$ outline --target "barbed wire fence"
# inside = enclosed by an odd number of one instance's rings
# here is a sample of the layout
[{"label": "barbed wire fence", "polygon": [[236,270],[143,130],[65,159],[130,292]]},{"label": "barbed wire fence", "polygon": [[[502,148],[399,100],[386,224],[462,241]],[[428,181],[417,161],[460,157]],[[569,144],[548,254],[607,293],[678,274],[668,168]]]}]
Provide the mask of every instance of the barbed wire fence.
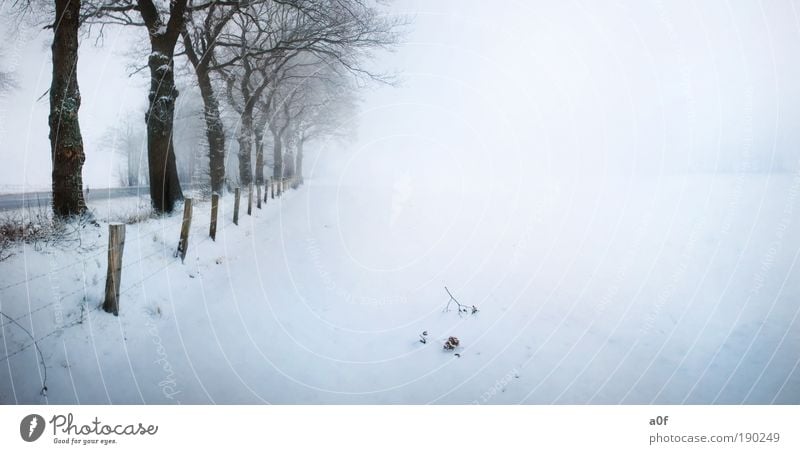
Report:
[{"label": "barbed wire fence", "polygon": [[[103,309],[103,305],[99,304],[92,308],[87,308],[90,290],[84,279],[82,286],[62,295],[50,303],[42,305],[16,317],[11,316],[2,311],[2,299],[0,299],[0,320],[4,320],[0,325],[0,336],[5,337],[5,326],[15,325],[26,334],[30,341],[22,343],[20,347],[10,352],[4,342],[5,349],[4,356],[0,358],[0,363],[7,361],[32,347],[35,347],[43,370],[41,394],[47,396],[47,365],[39,343],[72,327],[83,324],[88,316]],[[33,328],[33,315],[52,307],[69,301],[83,291],[80,306],[80,317],[67,324],[61,325],[43,335],[35,336]],[[119,296],[128,294],[171,266],[182,263],[178,259],[174,249],[166,247],[137,258],[134,262],[126,263],[121,270],[130,269],[158,255],[162,255],[168,259],[165,264],[148,273],[134,283],[126,285],[124,289],[119,289]],[[23,285],[27,286],[44,278],[53,276],[60,272],[80,265],[85,270],[86,263],[108,253],[107,249],[101,247],[100,250],[82,258],[46,271],[29,276],[24,279],[0,287],[0,295],[4,291]],[[161,217],[161,223],[157,227],[143,231],[139,228],[134,239],[138,241],[158,233],[180,228],[184,221],[182,216]],[[276,184],[296,188],[296,177],[283,179]],[[195,241],[194,248],[201,245],[212,239],[210,235],[203,235],[200,240]],[[227,217],[223,222],[222,228],[239,225]],[[31,330],[27,329],[20,321],[31,319]],[[275,195],[283,195],[283,189]],[[265,192],[270,182],[265,183]]]}]

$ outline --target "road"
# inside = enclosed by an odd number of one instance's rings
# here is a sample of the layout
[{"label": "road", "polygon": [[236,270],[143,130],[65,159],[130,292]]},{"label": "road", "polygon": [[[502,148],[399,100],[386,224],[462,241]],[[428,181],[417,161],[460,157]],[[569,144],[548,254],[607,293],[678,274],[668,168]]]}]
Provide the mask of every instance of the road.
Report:
[{"label": "road", "polygon": [[[0,195],[0,211],[17,209],[25,207],[33,208],[38,207],[49,207],[51,203],[51,191],[44,192],[36,192],[9,194]],[[87,197],[88,201],[135,196],[149,196],[149,186],[139,186],[137,187],[90,189]],[[86,190],[83,194],[87,195]]]}]

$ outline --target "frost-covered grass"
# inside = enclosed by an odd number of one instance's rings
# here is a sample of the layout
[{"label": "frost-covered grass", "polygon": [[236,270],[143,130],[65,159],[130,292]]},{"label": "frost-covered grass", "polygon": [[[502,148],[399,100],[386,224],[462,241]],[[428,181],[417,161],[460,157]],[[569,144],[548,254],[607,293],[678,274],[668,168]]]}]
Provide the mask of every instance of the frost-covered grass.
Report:
[{"label": "frost-covered grass", "polygon": [[[795,262],[800,250],[798,178],[791,175],[661,176],[654,178],[536,178],[458,185],[411,174],[376,182],[354,178],[307,178],[306,184],[247,216],[244,198],[239,226],[231,224],[232,196],[223,197],[216,243],[208,239],[209,202],[196,203],[186,262],[175,258],[181,215],[144,219],[127,227],[120,317],[99,311],[105,282],[106,223],[130,212],[133,204],[109,204],[100,226],[83,229],[81,251],[20,245],[12,258],[0,263],[0,308],[40,339],[48,374],[48,396],[39,396],[43,366],[32,347],[0,362],[0,401],[7,403],[521,403],[800,403],[800,278]],[[5,319],[0,328],[0,359],[31,343],[26,334]],[[448,301],[445,284],[462,305],[478,307],[476,314],[444,310]],[[442,348],[452,335],[460,340],[454,351]]]},{"label": "frost-covered grass", "polygon": [[35,212],[30,208],[28,215],[24,216],[17,212],[12,212],[0,213],[0,261],[6,260],[12,256],[16,245],[22,243],[37,245],[56,235],[49,214],[42,212]]},{"label": "frost-covered grass", "polygon": [[0,211],[0,262],[12,257],[17,253],[24,250],[23,245],[31,248],[35,251],[42,251],[52,248],[86,250],[83,246],[83,230],[90,224],[97,222],[90,216],[83,217],[66,222],[54,219],[50,207],[40,205],[36,207],[30,207],[17,210]]}]

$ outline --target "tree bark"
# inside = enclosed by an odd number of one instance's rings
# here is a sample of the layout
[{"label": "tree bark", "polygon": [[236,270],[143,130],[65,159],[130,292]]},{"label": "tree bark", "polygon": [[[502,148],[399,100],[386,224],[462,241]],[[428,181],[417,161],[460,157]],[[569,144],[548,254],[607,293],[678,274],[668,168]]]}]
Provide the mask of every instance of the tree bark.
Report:
[{"label": "tree bark", "polygon": [[256,157],[255,180],[257,185],[264,185],[264,164],[263,141],[263,127],[256,127],[255,132],[254,141],[255,139]]},{"label": "tree bark", "polygon": [[149,106],[145,117],[147,125],[148,160],[151,201],[153,208],[158,212],[172,212],[176,202],[183,198],[176,165],[173,141],[173,130],[175,103],[179,91],[175,88],[173,55],[178,36],[184,25],[187,0],[170,0],[170,16],[167,23],[163,22],[153,0],[138,0],[137,4],[142,18],[148,29],[151,47],[151,53],[148,60],[151,83],[149,95]]},{"label": "tree bark", "polygon": [[225,172],[225,135],[218,102],[214,92],[210,76],[208,70],[204,68],[198,68],[196,71],[200,90],[204,105],[204,115],[206,127],[206,134],[209,146],[209,167],[212,192],[222,193],[224,184]]},{"label": "tree bark", "polygon": [[224,20],[213,30],[206,30],[207,35],[200,41],[201,45],[200,49],[195,49],[195,44],[187,30],[182,30],[182,34],[185,52],[195,71],[204,107],[205,132],[209,148],[209,173],[212,192],[223,194],[225,175],[225,135],[218,102],[213,86],[208,65],[212,58],[213,50],[205,47],[215,39],[222,26],[228,20]]},{"label": "tree bark", "polygon": [[155,211],[171,213],[177,201],[181,200],[183,196],[179,181],[172,138],[175,105],[175,101],[179,93],[175,87],[173,53],[174,47],[151,35],[152,52],[149,58],[151,85],[149,98],[150,104],[146,114],[148,143],[148,152],[151,200]]},{"label": "tree bark", "polygon": [[78,39],[80,0],[55,0],[55,8],[54,37],[52,47],[52,79],[50,91],[50,111],[49,118],[52,170],[52,201],[54,214],[59,217],[66,217],[83,214],[87,209],[83,196],[82,169],[85,158],[78,116],[81,100],[77,78]]},{"label": "tree bark", "polygon": [[252,146],[253,122],[252,109],[245,108],[240,117],[240,125],[238,138],[239,148],[239,163],[240,185],[248,185],[253,181],[251,158],[252,160]]}]

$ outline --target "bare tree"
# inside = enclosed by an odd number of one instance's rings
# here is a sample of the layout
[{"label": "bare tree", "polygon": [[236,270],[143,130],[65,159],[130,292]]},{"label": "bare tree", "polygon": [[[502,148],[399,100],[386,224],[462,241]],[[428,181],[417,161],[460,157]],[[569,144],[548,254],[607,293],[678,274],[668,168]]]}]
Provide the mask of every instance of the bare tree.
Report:
[{"label": "bare tree", "polygon": [[[283,89],[289,91],[288,95],[282,97],[280,104],[269,109],[275,112],[268,121],[269,129],[272,135],[273,143],[273,178],[278,178],[290,176],[286,171],[286,166],[284,160],[284,143],[287,131],[290,125],[291,113],[291,109],[295,99],[300,96],[300,92],[292,87],[288,87],[284,85]],[[275,104],[275,98],[273,95],[272,104]],[[276,89],[275,94],[281,93]]]},{"label": "bare tree", "polygon": [[165,21],[165,11],[159,11],[152,0],[138,0],[139,11],[148,31],[152,53],[149,57],[148,64],[150,71],[149,107],[146,116],[148,135],[148,158],[151,202],[156,210],[162,212],[173,212],[175,202],[181,200],[183,196],[178,177],[174,148],[172,140],[175,102],[179,93],[175,86],[174,71],[174,50],[185,20],[187,0],[171,0],[169,6],[168,17]]},{"label": "bare tree", "polygon": [[[175,103],[179,93],[175,86],[174,63],[175,50],[178,39],[184,28],[186,15],[190,13],[189,0],[170,0],[168,4],[155,0],[95,0],[83,13],[90,24],[98,24],[102,27],[107,24],[143,26],[147,28],[151,52],[148,58],[150,77],[149,105],[145,118],[147,124],[148,162],[151,203],[157,212],[172,212],[176,202],[182,199],[183,195],[179,180],[172,137],[174,120]],[[138,12],[139,18],[134,17],[134,12]],[[204,3],[203,7],[208,7],[209,3]]]},{"label": "bare tree", "polygon": [[77,76],[80,16],[81,0],[55,0],[55,17],[51,26],[54,32],[52,47],[52,80],[50,90],[50,110],[49,119],[52,167],[52,200],[54,215],[64,217],[83,214],[87,209],[83,195],[82,170],[85,159],[83,143],[78,116],[81,100]]},{"label": "bare tree", "polygon": [[256,131],[254,127],[254,117],[256,113],[256,106],[269,86],[273,76],[294,58],[300,54],[300,50],[292,48],[292,42],[301,41],[294,36],[298,33],[295,19],[301,16],[300,10],[275,2],[267,2],[248,5],[241,15],[236,16],[232,21],[236,28],[236,45],[228,48],[226,52],[215,59],[214,66],[225,82],[228,102],[239,116],[237,131],[239,174],[239,184],[246,185],[253,181],[252,158],[252,149],[254,137],[257,144],[256,183],[263,184],[263,147],[261,143],[263,132],[263,125]]},{"label": "bare tree", "polygon": [[[50,109],[48,120],[52,167],[52,206],[54,215],[61,218],[84,214],[87,210],[83,195],[82,170],[85,158],[78,114],[82,102],[77,79],[78,48],[82,4],[81,0],[59,0],[47,1],[21,0],[13,4],[21,18],[30,14],[38,19],[44,17],[47,23],[46,28],[53,29],[52,56],[52,79],[49,91]],[[0,85],[7,87],[13,82],[5,72],[0,77]]]},{"label": "bare tree", "polygon": [[[87,22],[103,27],[109,23],[147,27],[151,51],[148,58],[151,83],[147,116],[149,172],[152,204],[157,211],[170,212],[182,195],[176,164],[173,139],[175,104],[178,93],[175,87],[175,57],[185,55],[194,69],[204,106],[206,136],[209,146],[209,171],[213,190],[220,191],[223,186],[225,170],[225,132],[215,91],[214,73],[224,81],[229,103],[239,115],[238,141],[239,147],[239,180],[241,184],[250,183],[253,174],[251,165],[253,138],[257,132],[256,145],[261,157],[257,167],[263,169],[262,125],[253,125],[256,106],[264,93],[277,89],[275,76],[298,55],[312,54],[320,61],[334,61],[358,77],[380,79],[382,75],[370,73],[361,66],[361,61],[373,48],[392,45],[397,38],[396,28],[403,23],[402,19],[387,19],[369,2],[361,0],[183,0],[84,0],[90,4],[82,10]],[[180,36],[184,47],[175,49]],[[262,171],[258,169],[256,179],[263,180]],[[280,161],[274,175],[280,174]]]},{"label": "bare tree", "polygon": [[[263,151],[261,141],[265,121],[273,137],[273,177],[278,178],[283,175],[283,140],[289,121],[279,122],[276,113],[287,116],[283,103],[275,95],[286,81],[297,77],[307,77],[315,72],[310,68],[335,64],[357,77],[385,81],[389,79],[384,75],[370,72],[363,67],[363,61],[375,47],[389,47],[397,40],[397,28],[404,23],[403,18],[389,19],[381,16],[378,10],[361,0],[296,0],[283,2],[275,1],[242,8],[246,13],[232,20],[239,28],[239,47],[230,47],[225,58],[239,64],[234,68],[227,68],[221,72],[226,81],[228,101],[240,115],[238,140],[239,148],[240,181],[245,185],[252,180],[252,136],[256,136],[256,181],[260,180]],[[254,125],[254,113],[258,105],[266,115],[260,115],[258,125]],[[283,90],[287,96],[295,96],[291,90]],[[298,76],[296,68],[306,68]],[[267,100],[262,103],[261,96],[266,96]]]},{"label": "bare tree", "polygon": [[290,119],[293,139],[295,144],[295,160],[294,171],[301,185],[303,182],[303,170],[304,148],[306,143],[316,140],[332,139],[337,140],[355,140],[355,123],[351,120],[354,115],[358,100],[356,96],[354,87],[337,73],[333,73],[326,77],[319,77],[308,80],[312,85],[305,90],[306,96],[300,99],[301,105],[290,110],[291,115]]},{"label": "bare tree", "polygon": [[292,152],[293,136],[289,134],[290,127],[294,118],[308,107],[302,102],[309,96],[310,80],[317,78],[324,63],[312,54],[307,54],[297,58],[291,65],[275,69],[269,79],[271,87],[257,105],[259,113],[254,126],[256,141],[256,178],[263,180],[263,135],[266,128],[270,132],[273,146],[272,177],[276,178],[292,176],[294,169],[294,162],[291,163],[291,169],[287,169],[287,162],[284,157]]},{"label": "bare tree", "polygon": [[299,174],[302,183],[302,171],[304,144],[312,140],[327,138],[345,138],[354,136],[353,122],[343,123],[337,119],[342,115],[351,116],[356,107],[355,84],[348,70],[336,62],[330,64],[313,54],[306,54],[285,68],[272,78],[272,87],[258,105],[260,113],[256,122],[257,155],[256,163],[262,162],[259,138],[262,133],[262,125],[268,125],[273,145],[273,177],[290,177]]},{"label": "bare tree", "polygon": [[225,174],[225,133],[220,111],[220,107],[214,88],[212,77],[212,64],[223,65],[227,63],[218,61],[214,58],[217,47],[228,45],[224,35],[227,26],[235,14],[239,13],[239,4],[228,4],[214,2],[206,10],[189,15],[186,26],[182,32],[182,40],[185,53],[195,72],[204,107],[204,115],[206,127],[206,133],[209,149],[209,173],[212,191],[221,193],[224,186]]}]

